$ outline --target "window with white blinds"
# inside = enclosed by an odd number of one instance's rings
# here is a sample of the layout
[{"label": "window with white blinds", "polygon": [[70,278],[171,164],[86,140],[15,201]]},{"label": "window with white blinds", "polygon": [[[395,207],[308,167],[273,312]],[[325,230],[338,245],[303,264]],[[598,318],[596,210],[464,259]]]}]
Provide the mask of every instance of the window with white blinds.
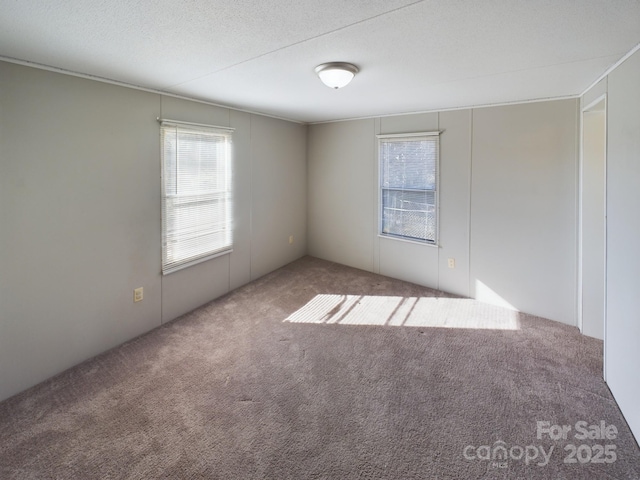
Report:
[{"label": "window with white blinds", "polygon": [[437,195],[439,148],[439,133],[424,133],[422,134],[392,135],[379,135],[380,191],[380,231],[382,235],[434,244],[437,244]]},{"label": "window with white blinds", "polygon": [[232,247],[232,193],[231,130],[205,127],[163,121],[161,125],[162,177],[162,272],[166,274],[231,251]]}]

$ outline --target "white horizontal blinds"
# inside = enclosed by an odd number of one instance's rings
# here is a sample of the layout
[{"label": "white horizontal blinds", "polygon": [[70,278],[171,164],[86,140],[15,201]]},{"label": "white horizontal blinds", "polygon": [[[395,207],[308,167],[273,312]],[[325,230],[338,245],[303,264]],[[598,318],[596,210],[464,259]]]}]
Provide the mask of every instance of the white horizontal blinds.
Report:
[{"label": "white horizontal blinds", "polygon": [[438,135],[403,137],[381,138],[379,148],[381,175],[381,222],[382,234],[432,243],[436,243],[437,233],[437,178],[439,139]]},{"label": "white horizontal blinds", "polygon": [[163,122],[161,126],[162,146],[163,201],[162,210],[162,267],[165,274],[202,260],[230,251],[232,247],[231,132],[219,129],[199,127]]}]

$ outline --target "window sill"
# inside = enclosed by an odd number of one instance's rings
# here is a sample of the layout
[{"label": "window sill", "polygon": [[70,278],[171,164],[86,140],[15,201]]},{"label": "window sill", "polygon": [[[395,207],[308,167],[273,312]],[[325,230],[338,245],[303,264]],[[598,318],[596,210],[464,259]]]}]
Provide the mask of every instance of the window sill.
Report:
[{"label": "window sill", "polygon": [[213,259],[222,256],[230,254],[234,251],[231,247],[230,249],[219,252],[209,255],[195,259],[187,263],[177,265],[164,270],[162,272],[163,275],[167,275],[181,270]]},{"label": "window sill", "polygon": [[378,234],[378,238],[389,240],[397,241],[407,243],[424,246],[432,248],[439,248],[439,245],[436,243],[432,243],[424,241],[414,240],[398,237],[390,235]]}]

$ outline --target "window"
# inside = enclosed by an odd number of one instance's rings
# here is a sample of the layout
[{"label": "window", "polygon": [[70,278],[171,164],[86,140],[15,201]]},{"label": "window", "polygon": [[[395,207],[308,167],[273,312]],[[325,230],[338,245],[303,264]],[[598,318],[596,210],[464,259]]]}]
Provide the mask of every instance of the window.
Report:
[{"label": "window", "polygon": [[225,253],[232,252],[232,188],[231,165],[231,129],[212,128],[163,121],[161,125],[162,159],[162,272],[166,274]]},{"label": "window", "polygon": [[437,196],[439,145],[439,133],[421,133],[423,134],[379,135],[380,192],[380,231],[381,235],[435,244],[437,243]]}]

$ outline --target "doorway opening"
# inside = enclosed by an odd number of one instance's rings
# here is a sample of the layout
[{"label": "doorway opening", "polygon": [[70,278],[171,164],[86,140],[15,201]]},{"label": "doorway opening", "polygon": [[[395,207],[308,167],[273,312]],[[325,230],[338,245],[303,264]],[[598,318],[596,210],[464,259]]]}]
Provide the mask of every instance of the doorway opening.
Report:
[{"label": "doorway opening", "polygon": [[580,196],[579,263],[580,267],[578,316],[580,329],[583,334],[603,340],[605,335],[606,267],[606,145],[607,138],[606,125],[606,96],[601,96],[582,110],[582,138],[580,168]]}]

